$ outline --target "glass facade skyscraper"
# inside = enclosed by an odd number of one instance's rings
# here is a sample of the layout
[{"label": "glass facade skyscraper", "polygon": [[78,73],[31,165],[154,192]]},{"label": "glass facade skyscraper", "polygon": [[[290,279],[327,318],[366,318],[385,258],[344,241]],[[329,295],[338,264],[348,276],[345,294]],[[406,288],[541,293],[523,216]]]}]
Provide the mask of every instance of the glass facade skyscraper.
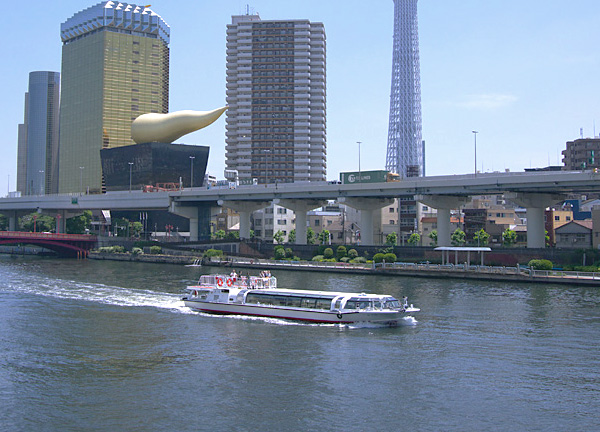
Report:
[{"label": "glass facade skyscraper", "polygon": [[19,126],[18,134],[17,177],[17,190],[26,195],[40,195],[58,192],[59,111],[60,93],[60,76],[59,72],[39,71],[29,73],[29,84],[28,91],[25,96],[25,104],[24,123]]},{"label": "glass facade skyscraper", "polygon": [[169,92],[169,47],[170,29],[163,19],[147,7],[113,1],[104,1],[74,15],[61,25],[62,53],[62,93],[60,119],[60,169],[59,192],[82,192],[89,189],[92,194],[103,190],[100,150],[134,144],[131,138],[131,122],[143,113],[167,113]]}]

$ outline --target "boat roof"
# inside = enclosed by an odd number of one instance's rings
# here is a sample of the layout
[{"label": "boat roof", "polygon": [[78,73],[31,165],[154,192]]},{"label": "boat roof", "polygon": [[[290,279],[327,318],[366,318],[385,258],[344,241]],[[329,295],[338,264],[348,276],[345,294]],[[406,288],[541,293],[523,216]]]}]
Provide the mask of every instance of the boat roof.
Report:
[{"label": "boat roof", "polygon": [[[339,296],[350,297],[379,298],[388,298],[393,296],[385,294],[362,293],[344,292],[328,291],[306,290],[301,290],[277,288],[267,288],[263,289],[248,289],[249,292],[268,295],[271,294],[296,295],[301,296],[307,295],[312,296],[335,297]],[[229,289],[233,288],[240,289],[246,289],[248,288],[235,286],[237,287],[225,288],[219,288],[222,289]]]}]

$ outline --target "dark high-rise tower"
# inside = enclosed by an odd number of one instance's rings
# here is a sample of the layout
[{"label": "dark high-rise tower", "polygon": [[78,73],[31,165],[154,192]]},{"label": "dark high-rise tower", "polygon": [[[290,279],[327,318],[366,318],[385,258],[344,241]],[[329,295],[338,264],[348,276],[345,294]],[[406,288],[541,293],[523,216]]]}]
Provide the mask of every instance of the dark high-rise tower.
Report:
[{"label": "dark high-rise tower", "polygon": [[29,73],[29,89],[25,96],[25,108],[24,123],[19,126],[17,172],[17,190],[26,195],[40,195],[58,192],[58,165],[59,121],[60,76],[59,72],[37,71]]},{"label": "dark high-rise tower", "polygon": [[411,177],[420,176],[424,174],[423,157],[421,102],[419,49],[417,7],[417,0],[394,0],[394,30],[393,63],[391,90],[386,169],[399,174],[403,177]]}]

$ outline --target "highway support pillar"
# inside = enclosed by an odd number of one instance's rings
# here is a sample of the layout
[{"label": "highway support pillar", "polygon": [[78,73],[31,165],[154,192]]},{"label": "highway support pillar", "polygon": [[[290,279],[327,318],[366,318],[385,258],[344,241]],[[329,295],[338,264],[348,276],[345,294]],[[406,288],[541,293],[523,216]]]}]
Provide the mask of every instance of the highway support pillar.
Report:
[{"label": "highway support pillar", "polygon": [[374,245],[374,235],[373,231],[374,227],[373,220],[373,213],[377,210],[395,203],[393,198],[384,198],[342,197],[338,201],[360,211],[360,218],[361,222],[360,227],[360,233],[361,245]]},{"label": "highway support pillar", "polygon": [[312,199],[274,199],[274,203],[290,210],[294,211],[296,220],[295,224],[296,234],[296,239],[295,243],[301,245],[307,245],[307,212],[316,208],[321,207],[327,204],[328,201]]},{"label": "highway support pillar", "polygon": [[527,224],[527,248],[545,248],[545,235],[544,212],[546,208],[551,206],[566,199],[564,195],[558,194],[530,193],[513,193],[511,194],[505,194],[505,198],[510,200],[520,206],[526,208]]},{"label": "highway support pillar", "polygon": [[228,208],[239,213],[240,219],[240,240],[246,240],[250,239],[250,216],[252,212],[269,206],[271,201],[253,201],[231,200],[219,200],[217,205]]},{"label": "highway support pillar", "polygon": [[468,202],[468,197],[461,196],[441,195],[416,195],[414,199],[432,208],[437,209],[437,232],[438,246],[443,247],[447,247],[451,246],[451,235],[450,231],[451,225],[451,210],[460,208],[460,207]]},{"label": "highway support pillar", "polygon": [[195,242],[199,241],[199,208],[195,206],[185,206],[181,205],[176,202],[172,201],[170,207],[169,211],[172,213],[189,219],[190,235],[189,242]]},{"label": "highway support pillar", "polygon": [[16,231],[17,227],[17,219],[18,221],[17,212],[15,211],[12,211],[8,212],[4,212],[4,213],[8,218],[8,230],[11,231]]}]

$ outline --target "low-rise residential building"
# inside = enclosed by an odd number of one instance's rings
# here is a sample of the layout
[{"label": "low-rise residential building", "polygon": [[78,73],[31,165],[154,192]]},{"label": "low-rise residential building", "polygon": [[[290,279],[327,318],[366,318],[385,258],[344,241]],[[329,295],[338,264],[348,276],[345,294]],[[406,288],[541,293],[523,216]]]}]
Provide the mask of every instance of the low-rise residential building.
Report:
[{"label": "low-rise residential building", "polygon": [[555,230],[556,236],[556,248],[562,248],[586,249],[592,247],[592,228],[593,224],[591,220],[587,220],[583,221],[571,221],[561,226]]},{"label": "low-rise residential building", "polygon": [[[430,236],[433,231],[437,231],[437,216],[426,216],[421,218],[421,242],[423,246],[436,246],[436,244]],[[458,215],[451,215],[450,222],[450,233],[454,232],[457,228],[462,230],[463,226],[463,219]]]},{"label": "low-rise residential building", "polygon": [[572,221],[573,219],[573,212],[569,209],[560,209],[550,208],[545,211],[545,229],[549,238],[549,245],[553,246],[556,245],[556,235],[555,233],[556,229]]},{"label": "low-rise residential building", "polygon": [[295,216],[294,212],[284,207],[271,203],[270,206],[254,212],[251,219],[252,227],[254,231],[254,238],[260,240],[270,242],[274,242],[274,236],[278,231],[282,231],[284,244],[289,241],[289,234],[295,227]]}]

